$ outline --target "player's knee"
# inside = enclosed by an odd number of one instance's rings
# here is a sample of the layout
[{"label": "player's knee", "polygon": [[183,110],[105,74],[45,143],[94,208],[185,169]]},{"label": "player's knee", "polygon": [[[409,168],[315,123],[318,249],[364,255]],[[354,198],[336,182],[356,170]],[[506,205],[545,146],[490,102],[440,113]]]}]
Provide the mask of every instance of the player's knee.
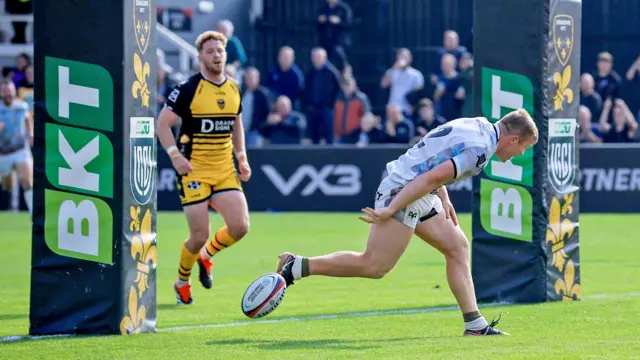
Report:
[{"label": "player's knee", "polygon": [[465,239],[461,239],[454,243],[449,247],[445,249],[445,256],[449,259],[459,262],[468,262],[470,254],[470,247],[468,241]]},{"label": "player's knee", "polygon": [[249,223],[248,219],[246,219],[233,224],[230,224],[229,229],[229,235],[234,239],[237,241],[241,240],[249,231],[250,226]]},{"label": "player's knee", "polygon": [[366,253],[361,256],[362,261],[362,265],[364,269],[365,277],[372,279],[381,279],[393,269],[393,265],[388,263],[377,260],[368,254]]},{"label": "player's knee", "polygon": [[208,227],[202,226],[204,227],[194,227],[191,232],[190,234],[190,238],[194,243],[203,245],[206,243],[210,236],[210,230]]}]

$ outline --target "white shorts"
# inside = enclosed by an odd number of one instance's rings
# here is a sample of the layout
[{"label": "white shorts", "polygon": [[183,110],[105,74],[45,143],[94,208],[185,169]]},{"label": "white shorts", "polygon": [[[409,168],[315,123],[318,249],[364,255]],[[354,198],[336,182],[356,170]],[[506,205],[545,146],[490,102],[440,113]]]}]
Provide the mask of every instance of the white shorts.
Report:
[{"label": "white shorts", "polygon": [[[436,194],[428,194],[410,204],[404,209],[393,215],[393,218],[406,225],[414,229],[418,223],[426,220],[434,216],[443,211],[441,199]],[[404,186],[392,181],[386,176],[381,182],[377,190],[374,205],[375,209],[382,208],[388,206],[398,193],[402,190]]]},{"label": "white shorts", "polygon": [[13,171],[16,164],[22,163],[28,161],[30,158],[30,153],[28,149],[25,148],[9,154],[0,155],[0,177],[8,175]]}]

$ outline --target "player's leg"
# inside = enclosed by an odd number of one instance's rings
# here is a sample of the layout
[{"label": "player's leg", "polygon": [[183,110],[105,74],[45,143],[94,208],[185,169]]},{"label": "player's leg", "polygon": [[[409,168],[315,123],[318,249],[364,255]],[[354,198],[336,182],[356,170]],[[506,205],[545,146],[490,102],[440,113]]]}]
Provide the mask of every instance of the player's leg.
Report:
[{"label": "player's leg", "polygon": [[198,257],[201,248],[205,245],[210,233],[208,202],[211,193],[211,189],[209,185],[188,177],[184,177],[178,176],[177,181],[184,213],[186,218],[189,229],[189,236],[183,243],[181,249],[181,253],[178,271],[178,277],[174,285],[178,304],[190,304],[194,301],[191,296],[191,287],[190,278],[193,267]]},{"label": "player's leg", "polygon": [[[423,209],[430,205],[430,200],[423,198],[409,205],[406,210],[400,211],[387,221],[379,224],[372,224],[370,230],[365,252],[342,251],[323,256],[309,258],[288,253],[281,254],[277,270],[285,279],[288,285],[301,278],[312,275],[320,275],[336,277],[344,277],[381,278],[393,268],[408,246],[416,224]],[[384,180],[378,190],[375,204],[376,208],[387,206],[399,191],[397,185]]]},{"label": "player's leg", "polygon": [[393,269],[406,249],[413,234],[413,229],[395,219],[378,224],[372,224],[370,230],[365,250],[364,252],[342,251],[327,255],[301,259],[299,274],[294,262],[293,271],[294,279],[314,275],[321,275],[335,277],[356,277],[376,279],[381,278]]},{"label": "player's leg", "polygon": [[20,185],[23,190],[23,194],[25,202],[28,208],[29,213],[32,214],[33,192],[33,162],[30,153],[26,150],[21,150],[13,155],[16,163],[15,167],[17,172]]},{"label": "player's leg", "polygon": [[507,334],[493,328],[498,322],[488,323],[479,311],[476,300],[474,286],[470,266],[470,252],[469,243],[464,233],[459,226],[454,225],[452,219],[447,219],[438,203],[436,208],[432,213],[416,226],[415,234],[438,250],[445,256],[447,281],[451,290],[455,297],[462,312],[465,325],[464,335],[492,335]]},{"label": "player's leg", "polygon": [[209,203],[213,209],[217,211],[223,218],[225,225],[219,228],[214,234],[209,242],[200,250],[200,254],[197,261],[199,266],[199,279],[203,286],[208,289],[212,287],[212,281],[213,279],[211,271],[213,264],[211,258],[218,253],[231,246],[242,239],[249,232],[249,218],[247,202],[237,177],[233,174],[216,186],[223,189],[214,192]]}]

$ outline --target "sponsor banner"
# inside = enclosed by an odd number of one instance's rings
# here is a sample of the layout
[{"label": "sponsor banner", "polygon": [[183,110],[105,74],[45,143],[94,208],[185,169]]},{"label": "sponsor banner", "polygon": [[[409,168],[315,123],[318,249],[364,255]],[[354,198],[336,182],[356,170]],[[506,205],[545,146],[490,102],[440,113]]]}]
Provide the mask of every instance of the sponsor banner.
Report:
[{"label": "sponsor banner", "polygon": [[547,300],[552,301],[566,301],[579,300],[581,296],[581,284],[579,253],[579,214],[581,210],[580,203],[582,199],[578,177],[579,165],[576,139],[579,98],[581,35],[581,2],[570,0],[550,0],[548,16],[549,24],[545,58],[548,59],[546,88],[549,95],[547,99],[547,108],[549,112],[546,161],[547,165],[547,183],[544,203],[547,211],[547,221],[545,234],[541,245],[546,255],[547,283]]},{"label": "sponsor banner", "polygon": [[[103,334],[130,333],[153,330],[155,322],[155,151],[154,108],[150,88],[155,82],[155,51],[151,32],[154,22],[150,0],[123,0],[119,2],[44,2],[35,9],[35,36],[40,39],[35,45],[36,103],[45,105],[36,108],[34,160],[34,197],[30,307],[30,335],[65,334]],[[96,39],[125,39],[124,50],[122,41],[104,41],[95,47]],[[68,21],[75,18],[92,18],[91,23]]]},{"label": "sponsor banner", "polygon": [[[265,148],[248,150],[253,171],[253,178],[247,183],[243,183],[251,211],[325,211],[344,212],[359,211],[364,206],[372,206],[375,192],[383,173],[386,163],[402,155],[407,148],[392,146],[388,147],[352,148],[344,147],[294,148]],[[635,159],[640,158],[640,146],[626,146],[592,145],[579,147],[581,167],[576,177],[580,186],[580,204],[582,212],[599,213],[640,213],[640,165]],[[158,155],[157,185],[158,195],[158,211],[181,211],[176,187],[175,174],[166,152],[160,151]],[[447,187],[457,212],[470,213],[472,208],[472,179],[467,179]],[[490,222],[490,218],[483,221]],[[509,192],[503,189],[502,193]]]},{"label": "sponsor banner", "polygon": [[123,154],[122,167],[128,170],[128,176],[123,177],[123,188],[127,190],[122,200],[122,210],[125,220],[121,229],[122,235],[122,244],[121,261],[122,265],[121,304],[122,313],[119,328],[119,333],[126,334],[154,331],[156,322],[156,271],[157,265],[156,220],[156,176],[157,151],[155,91],[151,91],[156,83],[155,20],[155,0],[123,0],[124,12],[124,96],[123,119],[125,119],[125,138],[129,138],[129,146]]},{"label": "sponsor banner", "polygon": [[[123,10],[114,4],[57,2],[46,1],[35,8],[34,19],[38,24],[33,35],[39,39],[35,44],[35,102],[44,105],[35,107],[35,116],[34,167],[34,190],[30,306],[30,335],[60,334],[95,334],[116,332],[120,318],[118,288],[120,282],[119,237],[123,217],[119,205],[124,192],[120,180],[124,174],[118,151],[122,146],[122,125],[113,119],[119,119],[121,90],[114,87],[121,72],[121,43],[105,41],[96,46],[96,39],[107,39],[119,36],[114,29]],[[68,21],[75,18],[103,19],[90,23]]]}]

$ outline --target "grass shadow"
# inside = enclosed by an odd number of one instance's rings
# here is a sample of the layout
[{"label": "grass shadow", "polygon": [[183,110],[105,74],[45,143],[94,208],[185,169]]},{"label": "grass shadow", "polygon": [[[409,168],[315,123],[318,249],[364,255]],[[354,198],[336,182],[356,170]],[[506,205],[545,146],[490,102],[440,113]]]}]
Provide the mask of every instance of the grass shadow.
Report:
[{"label": "grass shadow", "polygon": [[23,319],[28,317],[28,314],[0,314],[0,321],[12,320]]},{"label": "grass shadow", "polygon": [[394,342],[404,342],[414,340],[424,340],[424,337],[415,337],[409,338],[405,337],[403,338],[373,339],[353,340],[335,339],[299,340],[276,340],[254,339],[241,338],[222,340],[208,341],[206,345],[214,346],[227,345],[246,345],[265,350],[288,350],[311,349],[331,349],[354,350],[367,350],[379,348],[386,344]]}]

